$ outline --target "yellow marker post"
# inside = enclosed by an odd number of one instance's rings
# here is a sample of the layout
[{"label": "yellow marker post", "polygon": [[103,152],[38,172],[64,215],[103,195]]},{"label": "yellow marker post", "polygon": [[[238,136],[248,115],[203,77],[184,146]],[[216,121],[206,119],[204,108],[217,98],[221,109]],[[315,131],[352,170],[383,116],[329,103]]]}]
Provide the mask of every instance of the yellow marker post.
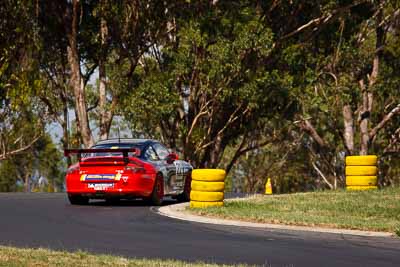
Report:
[{"label": "yellow marker post", "polygon": [[270,195],[273,194],[272,191],[271,179],[269,178],[268,177],[265,187],[265,193],[266,195]]}]

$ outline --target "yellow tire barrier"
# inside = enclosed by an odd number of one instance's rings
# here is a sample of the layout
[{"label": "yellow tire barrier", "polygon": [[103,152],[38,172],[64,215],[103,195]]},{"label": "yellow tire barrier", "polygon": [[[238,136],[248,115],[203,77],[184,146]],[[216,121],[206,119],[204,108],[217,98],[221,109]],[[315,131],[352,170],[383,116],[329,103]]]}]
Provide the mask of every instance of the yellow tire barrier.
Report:
[{"label": "yellow tire barrier", "polygon": [[378,188],[377,186],[348,186],[347,185],[346,190],[353,191],[357,191],[370,190],[374,190]]},{"label": "yellow tire barrier", "polygon": [[377,156],[375,155],[367,155],[363,156],[347,156],[346,159],[346,166],[375,166],[377,163]]},{"label": "yellow tire barrier", "polygon": [[375,166],[346,166],[345,172],[346,176],[375,176],[377,173],[377,167]]},{"label": "yellow tire barrier", "polygon": [[198,181],[217,182],[222,182],[225,180],[225,176],[226,176],[225,170],[219,169],[196,169],[192,171],[192,180]]},{"label": "yellow tire barrier", "polygon": [[223,192],[225,187],[225,183],[223,182],[211,182],[197,181],[193,180],[191,184],[191,189],[195,191],[212,192]]},{"label": "yellow tire barrier", "polygon": [[346,179],[346,186],[376,186],[377,184],[377,176],[347,176]]},{"label": "yellow tire barrier", "polygon": [[265,194],[267,195],[271,195],[273,194],[271,180],[272,179],[268,178],[265,186]]},{"label": "yellow tire barrier", "polygon": [[223,201],[224,197],[224,193],[222,192],[208,192],[196,191],[192,190],[190,196],[191,201],[202,201],[206,202]]},{"label": "yellow tire barrier", "polygon": [[213,202],[195,201],[191,201],[190,203],[190,207],[193,208],[198,208],[215,207],[220,207],[224,205],[224,202],[222,201]]},{"label": "yellow tire barrier", "polygon": [[377,176],[378,170],[376,166],[377,162],[377,155],[365,155],[363,156],[347,156],[345,161],[346,163],[345,173],[346,177],[346,189],[350,191],[371,190],[377,189]]},{"label": "yellow tire barrier", "polygon": [[221,169],[196,169],[192,171],[191,193],[190,196],[190,208],[203,208],[213,206],[224,206],[224,196],[225,180],[226,172]]}]

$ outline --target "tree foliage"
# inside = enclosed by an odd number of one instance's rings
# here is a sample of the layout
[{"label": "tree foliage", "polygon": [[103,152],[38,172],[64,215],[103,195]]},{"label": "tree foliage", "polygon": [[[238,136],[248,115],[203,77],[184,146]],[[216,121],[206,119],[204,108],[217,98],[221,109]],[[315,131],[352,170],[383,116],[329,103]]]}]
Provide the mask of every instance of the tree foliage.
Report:
[{"label": "tree foliage", "polygon": [[[158,138],[180,153],[196,167],[225,168],[244,191],[261,191],[267,177],[271,177],[280,191],[339,187],[344,184],[343,163],[344,155],[373,153],[381,156],[382,174],[394,178],[398,172],[398,156],[400,145],[400,7],[398,1],[380,0],[342,1],[337,0],[305,1],[140,1],[79,0],[67,1],[16,1],[4,0],[0,9],[0,160],[8,158],[0,167],[8,172],[19,164],[33,168],[27,160],[18,164],[12,161],[39,157],[35,149],[46,150],[47,145],[34,147],[48,137],[43,134],[46,124],[57,123],[62,127],[62,147],[91,146],[96,140],[108,138],[116,116],[130,127],[133,137]],[[57,177],[56,169],[47,164],[41,172]],[[380,179],[383,185],[395,184],[394,179]],[[5,189],[15,188],[15,179]]]},{"label": "tree foliage", "polygon": [[[42,133],[43,125],[44,122],[39,114],[43,115],[43,110],[36,102],[31,99],[36,93],[42,85],[38,72],[39,71],[37,61],[34,60],[38,52],[38,48],[33,41],[36,33],[35,28],[35,23],[33,14],[34,10],[33,5],[29,4],[23,5],[21,1],[4,1],[0,8],[0,15],[3,19],[0,22],[0,160],[25,151],[30,148]],[[29,127],[31,130],[26,135],[26,129]],[[25,124],[28,121],[30,125]]]},{"label": "tree foliage", "polygon": [[[265,29],[255,8],[249,3],[227,2],[221,5],[205,4],[189,4],[186,9],[194,12],[174,19],[176,30],[168,43],[163,43],[153,48],[150,54],[143,59],[143,66],[137,73],[140,85],[126,100],[124,106],[127,113],[134,114],[130,118],[134,124],[153,133],[159,133],[170,146],[181,148],[185,158],[191,161],[196,167],[217,167],[227,146],[235,145],[240,137],[260,134],[263,130],[263,120],[274,117],[278,113],[289,115],[293,108],[295,101],[290,100],[288,90],[291,83],[274,70],[267,70],[263,61],[271,55],[273,44],[273,33]],[[248,137],[246,144],[252,142]]]}]

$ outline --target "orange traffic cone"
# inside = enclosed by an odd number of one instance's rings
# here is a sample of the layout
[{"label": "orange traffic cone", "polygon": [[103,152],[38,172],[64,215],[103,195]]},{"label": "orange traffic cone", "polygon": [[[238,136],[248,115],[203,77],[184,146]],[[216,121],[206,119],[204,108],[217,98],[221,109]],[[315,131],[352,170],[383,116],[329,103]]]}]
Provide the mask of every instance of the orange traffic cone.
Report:
[{"label": "orange traffic cone", "polygon": [[273,194],[272,191],[271,179],[269,178],[268,177],[265,187],[265,193],[266,195],[270,195]]}]

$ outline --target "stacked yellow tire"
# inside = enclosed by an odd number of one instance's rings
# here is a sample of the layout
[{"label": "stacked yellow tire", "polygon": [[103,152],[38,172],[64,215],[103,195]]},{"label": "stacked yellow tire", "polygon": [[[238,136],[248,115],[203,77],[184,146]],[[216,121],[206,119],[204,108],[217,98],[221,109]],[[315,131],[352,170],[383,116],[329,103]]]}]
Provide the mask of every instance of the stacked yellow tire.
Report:
[{"label": "stacked yellow tire", "polygon": [[190,199],[190,207],[195,208],[200,208],[216,206],[223,206],[224,195],[225,179],[226,174],[224,170],[218,169],[196,169],[192,171],[192,177]]},{"label": "stacked yellow tire", "polygon": [[363,156],[346,156],[346,167],[345,171],[346,177],[346,190],[364,190],[377,189],[377,174],[378,170],[376,166],[377,164],[377,155],[367,155]]}]

